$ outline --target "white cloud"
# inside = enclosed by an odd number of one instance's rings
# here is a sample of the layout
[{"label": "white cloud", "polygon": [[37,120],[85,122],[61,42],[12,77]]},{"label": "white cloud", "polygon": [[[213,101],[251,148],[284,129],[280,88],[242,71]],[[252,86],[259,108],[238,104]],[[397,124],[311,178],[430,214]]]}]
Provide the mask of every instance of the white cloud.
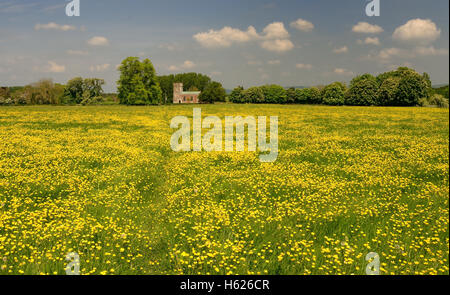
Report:
[{"label": "white cloud", "polygon": [[194,68],[196,65],[195,63],[189,60],[185,60],[183,64],[179,66],[173,65],[169,66],[168,70],[169,69],[171,71],[185,70]]},{"label": "white cloud", "polygon": [[407,51],[402,49],[396,48],[385,48],[387,49],[382,49],[378,55],[378,57],[382,60],[387,60],[393,57],[398,56],[405,56],[409,53]]},{"label": "white cloud", "polygon": [[291,22],[290,26],[296,29],[301,31],[308,32],[312,31],[314,28],[314,24],[306,20],[299,18],[299,19],[293,22]]},{"label": "white cloud", "polygon": [[398,58],[408,59],[413,58],[420,56],[444,56],[449,54],[448,49],[437,49],[432,46],[426,47],[420,46],[412,49],[390,48],[385,49],[381,50],[377,56],[382,62],[386,63],[391,62],[393,58],[397,57]]},{"label": "white cloud", "polygon": [[347,53],[348,51],[348,47],[346,46],[344,46],[340,48],[336,48],[332,51],[337,54]]},{"label": "white cloud", "polygon": [[61,73],[65,72],[66,68],[64,65],[60,65],[55,62],[51,61],[49,61],[47,66],[45,68],[44,66],[43,72],[52,73]]},{"label": "white cloud", "polygon": [[312,69],[313,66],[311,64],[307,64],[299,63],[300,64],[296,64],[296,68],[300,69],[304,69],[308,70]]},{"label": "white cloud", "polygon": [[60,25],[53,22],[51,22],[47,24],[36,24],[34,28],[36,31],[41,30],[50,30],[67,31],[71,31],[76,30],[76,28],[75,26],[67,25]]},{"label": "white cloud", "polygon": [[437,49],[432,46],[428,47],[424,47],[420,46],[415,49],[415,53],[418,55],[425,56],[444,56],[449,54],[449,53],[448,49]]},{"label": "white cloud", "polygon": [[442,30],[438,29],[435,23],[428,19],[412,19],[405,24],[397,28],[394,32],[392,36],[394,40],[405,42],[410,42],[422,44],[428,44],[434,41],[440,37],[441,31]]},{"label": "white cloud", "polygon": [[230,47],[234,43],[238,43],[247,42],[258,38],[259,37],[256,30],[253,26],[248,27],[247,31],[244,31],[227,26],[218,31],[212,29],[207,32],[198,33],[192,37],[203,46],[207,48],[215,48]]},{"label": "white cloud", "polygon": [[242,31],[242,30],[226,26],[220,30],[210,30],[207,32],[196,33],[193,38],[204,47],[209,48],[225,48],[229,47],[235,43],[243,43],[253,41],[261,41],[260,46],[268,51],[282,52],[290,50],[294,48],[293,43],[289,40],[290,34],[285,28],[283,22],[275,22],[266,26],[261,34],[258,34],[256,30],[252,25],[248,27],[247,31]]},{"label": "white cloud", "polygon": [[195,67],[195,63],[191,61],[187,60],[183,63],[183,66],[182,67],[186,69],[189,69]]},{"label": "white cloud", "polygon": [[105,46],[109,45],[109,40],[106,38],[101,36],[97,36],[88,40],[87,43],[92,46]]},{"label": "white cloud", "polygon": [[279,60],[269,60],[267,63],[270,65],[278,65],[282,62]]},{"label": "white cloud", "polygon": [[355,74],[353,72],[343,68],[336,68],[335,70],[334,68],[334,73],[340,75],[345,75],[350,76]]},{"label": "white cloud", "polygon": [[266,39],[286,39],[290,37],[290,36],[288,32],[285,28],[283,23],[281,22],[275,22],[266,26],[263,31],[264,35],[263,38]]},{"label": "white cloud", "polygon": [[293,49],[294,47],[293,43],[290,40],[286,39],[284,40],[278,39],[274,40],[267,40],[263,42],[262,41],[261,47],[269,51],[278,52],[285,52]]},{"label": "white cloud", "polygon": [[374,45],[378,46],[381,45],[381,44],[378,37],[368,37],[364,40],[358,40],[357,43],[361,45],[363,44],[368,45]]},{"label": "white cloud", "polygon": [[80,56],[85,56],[90,54],[86,51],[76,50],[68,50],[65,52],[69,55]]},{"label": "white cloud", "polygon": [[110,66],[110,64],[102,64],[100,65],[96,65],[90,66],[90,71],[93,72],[102,72],[108,70]]},{"label": "white cloud", "polygon": [[359,22],[357,25],[353,26],[352,31],[358,33],[375,34],[380,33],[384,31],[383,28],[377,25],[373,25],[366,22]]}]

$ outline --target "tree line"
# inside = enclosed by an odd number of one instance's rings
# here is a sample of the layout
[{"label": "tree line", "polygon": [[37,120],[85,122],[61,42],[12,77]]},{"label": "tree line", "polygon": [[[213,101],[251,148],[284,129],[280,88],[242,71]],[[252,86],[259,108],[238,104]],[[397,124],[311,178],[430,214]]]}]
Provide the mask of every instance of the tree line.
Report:
[{"label": "tree line", "polygon": [[370,74],[366,74],[358,76],[352,79],[348,87],[345,83],[335,82],[328,85],[301,89],[290,88],[286,89],[278,85],[267,85],[245,89],[241,86],[236,87],[229,96],[229,100],[234,103],[260,103],[293,104],[313,104],[336,105],[363,106],[419,106],[435,105],[443,107],[448,107],[448,93],[446,98],[439,93],[433,89],[429,75],[425,72],[422,76],[414,70],[406,67],[401,67],[396,70],[380,74],[376,77]]},{"label": "tree line", "polygon": [[87,105],[96,104],[108,101],[115,100],[111,95],[104,94],[102,86],[106,83],[103,79],[95,78],[87,78],[77,77],[68,81],[66,85],[55,83],[50,79],[43,79],[35,83],[32,83],[23,87],[0,87],[0,105],[74,105],[78,104],[83,105]]},{"label": "tree line", "polygon": [[186,73],[170,75],[157,76],[154,66],[148,58],[142,61],[136,57],[129,57],[123,60],[119,68],[120,77],[117,83],[117,98],[113,95],[106,95],[103,91],[104,80],[97,78],[87,78],[77,77],[70,80],[64,85],[52,82],[52,80],[44,79],[23,87],[0,87],[0,105],[64,104],[69,105],[75,104],[86,105],[117,102],[126,105],[152,105],[171,104],[173,100],[173,83],[182,82],[186,91],[202,91],[199,97],[200,103],[226,102],[241,103],[343,105],[358,106],[433,106],[448,107],[448,86],[433,90],[429,75],[425,73],[421,75],[414,70],[406,67],[401,67],[396,70],[383,73],[377,76],[366,74],[355,77],[348,86],[344,83],[335,82],[328,85],[300,89],[292,88],[286,89],[279,85],[266,85],[245,89],[241,86],[236,87],[228,96],[221,83],[212,80],[206,75],[198,73]]}]

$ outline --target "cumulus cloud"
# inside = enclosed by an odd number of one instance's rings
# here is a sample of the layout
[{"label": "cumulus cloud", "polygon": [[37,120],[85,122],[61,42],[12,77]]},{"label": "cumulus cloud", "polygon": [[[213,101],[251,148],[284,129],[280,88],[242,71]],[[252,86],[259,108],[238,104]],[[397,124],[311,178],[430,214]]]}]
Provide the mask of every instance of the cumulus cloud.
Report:
[{"label": "cumulus cloud", "polygon": [[267,63],[270,65],[278,65],[282,62],[279,60],[269,60]]},{"label": "cumulus cloud", "polygon": [[384,31],[385,30],[381,27],[377,25],[373,25],[366,22],[359,22],[359,23],[354,26],[353,25],[352,31],[357,33],[374,34],[380,33]]},{"label": "cumulus cloud", "polygon": [[61,73],[65,72],[66,68],[64,65],[60,65],[53,61],[49,61],[47,66],[45,68],[44,66],[43,72],[52,73]]},{"label": "cumulus cloud", "polygon": [[422,45],[431,43],[440,37],[441,31],[442,30],[438,29],[435,23],[428,19],[412,19],[405,24],[397,28],[396,29],[393,34],[393,39],[398,41],[405,42],[409,42],[422,44]]},{"label": "cumulus cloud", "polygon": [[293,22],[291,22],[290,26],[296,29],[301,31],[308,32],[312,31],[314,28],[314,24],[306,20],[299,18],[299,19]]},{"label": "cumulus cloud", "polygon": [[92,46],[108,46],[109,44],[109,40],[105,37],[100,36],[96,36],[88,40],[87,43]]},{"label": "cumulus cloud", "polygon": [[247,31],[244,31],[227,26],[218,31],[212,29],[207,32],[198,33],[192,37],[203,46],[207,48],[215,48],[230,47],[234,43],[239,43],[246,42],[257,39],[259,37],[256,30],[253,26],[248,27]]},{"label": "cumulus cloud", "polygon": [[381,44],[378,37],[368,37],[364,40],[358,40],[357,43],[361,45],[365,44],[366,45],[374,45],[379,46]]},{"label": "cumulus cloud", "polygon": [[336,48],[332,51],[337,54],[347,53],[348,51],[348,47],[346,46],[344,46],[340,48]]},{"label": "cumulus cloud", "polygon": [[185,70],[194,68],[196,65],[195,63],[189,60],[185,60],[183,64],[179,66],[173,65],[169,66],[168,70],[169,69],[171,71]]},{"label": "cumulus cloud", "polygon": [[294,48],[293,44],[289,39],[289,33],[282,22],[275,22],[266,26],[260,35],[252,25],[248,27],[247,31],[242,31],[242,30],[226,26],[220,30],[212,30],[195,34],[193,38],[204,47],[209,48],[226,48],[236,43],[243,43],[253,41],[260,41],[261,47],[269,51],[282,52],[290,50]]},{"label": "cumulus cloud", "polygon": [[335,74],[342,75],[351,76],[355,74],[353,72],[343,68],[335,68],[334,71]]},{"label": "cumulus cloud", "polygon": [[289,33],[288,32],[285,28],[283,23],[281,22],[274,22],[265,27],[263,31],[264,35],[263,38],[266,39],[286,39],[290,37]]},{"label": "cumulus cloud", "polygon": [[93,72],[102,72],[108,70],[110,66],[110,64],[102,64],[100,65],[96,65],[90,66],[90,71]]},{"label": "cumulus cloud", "polygon": [[41,30],[48,30],[67,31],[71,31],[76,30],[76,28],[75,26],[67,25],[60,25],[53,22],[51,22],[47,24],[36,24],[34,28],[36,31]]},{"label": "cumulus cloud", "polygon": [[299,63],[300,64],[296,64],[296,68],[300,69],[304,69],[308,70],[312,69],[313,66],[311,64],[307,64]]},{"label": "cumulus cloud", "polygon": [[261,47],[269,51],[278,52],[283,52],[288,51],[294,48],[294,44],[288,39],[280,40],[282,39],[277,39],[275,40],[267,40],[261,43]]}]

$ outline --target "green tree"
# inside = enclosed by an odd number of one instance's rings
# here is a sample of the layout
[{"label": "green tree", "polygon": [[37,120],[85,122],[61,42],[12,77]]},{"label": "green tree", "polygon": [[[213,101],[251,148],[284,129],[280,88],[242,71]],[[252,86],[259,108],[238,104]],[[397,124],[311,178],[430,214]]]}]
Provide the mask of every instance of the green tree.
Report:
[{"label": "green tree", "polygon": [[221,83],[217,82],[211,82],[211,83],[207,85],[205,90],[201,92],[200,96],[199,97],[200,102],[209,103],[220,102],[224,102],[226,97],[226,92]]},{"label": "green tree", "polygon": [[122,63],[119,69],[121,74],[118,82],[118,96],[121,104],[134,105],[140,105],[159,104],[162,100],[162,92],[153,65],[149,59],[145,59],[142,63],[137,57],[127,57]]},{"label": "green tree", "polygon": [[274,85],[267,85],[261,86],[261,90],[263,91],[265,100],[264,99],[264,103],[277,103],[279,104],[286,103],[286,91],[282,86],[273,84]]},{"label": "green tree", "polygon": [[82,77],[75,77],[67,82],[67,83],[64,90],[64,102],[70,104],[75,103],[73,104],[78,104],[82,101],[83,97],[84,89],[84,81]]},{"label": "green tree", "polygon": [[406,75],[400,80],[396,94],[396,98],[395,103],[400,106],[414,106],[418,104],[420,99],[429,95],[427,91],[428,87],[425,80],[418,73]]},{"label": "green tree", "polygon": [[290,104],[295,103],[296,103],[297,99],[297,93],[295,88],[293,86],[286,91],[286,102]]},{"label": "green tree", "polygon": [[377,96],[378,96],[378,103],[379,105],[388,106],[392,106],[397,105],[396,102],[396,95],[398,90],[398,86],[400,81],[400,77],[398,77],[393,76],[386,79],[383,79],[383,82],[379,88]]},{"label": "green tree", "polygon": [[324,104],[329,105],[342,105],[345,103],[345,99],[346,87],[343,83],[338,82],[334,82],[323,89],[321,93],[321,97]]},{"label": "green tree", "polygon": [[260,87],[252,87],[245,90],[243,92],[243,102],[246,103],[263,103],[265,99],[264,97],[264,93]]},{"label": "green tree", "polygon": [[230,101],[234,103],[243,103],[243,96],[244,88],[241,86],[237,86],[239,87],[234,88],[229,97]]},{"label": "green tree", "polygon": [[345,103],[348,105],[365,106],[378,105],[378,84],[375,77],[369,74],[364,74],[353,79],[350,84],[350,88],[346,95]]}]

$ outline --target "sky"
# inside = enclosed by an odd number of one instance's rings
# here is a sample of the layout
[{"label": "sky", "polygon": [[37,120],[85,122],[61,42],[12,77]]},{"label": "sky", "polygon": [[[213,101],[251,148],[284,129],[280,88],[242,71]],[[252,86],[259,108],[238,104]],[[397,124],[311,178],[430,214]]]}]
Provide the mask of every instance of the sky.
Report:
[{"label": "sky", "polygon": [[309,86],[325,84],[335,81],[349,82],[356,75],[367,73],[377,74],[403,66],[412,67],[421,73],[428,72],[434,85],[449,83],[449,0],[380,0],[380,16],[367,17],[365,9],[370,0],[276,0],[193,0],[189,1],[169,0],[160,1],[144,0],[80,0],[80,16],[67,17],[65,8],[69,0],[0,0],[0,85],[25,85],[48,77],[61,84],[76,76],[104,78],[106,82],[105,91],[114,92],[119,75],[117,67],[125,57],[134,56],[150,59],[159,75],[186,72],[198,72],[208,75],[228,89],[241,85],[247,87],[273,83],[285,86]]}]

